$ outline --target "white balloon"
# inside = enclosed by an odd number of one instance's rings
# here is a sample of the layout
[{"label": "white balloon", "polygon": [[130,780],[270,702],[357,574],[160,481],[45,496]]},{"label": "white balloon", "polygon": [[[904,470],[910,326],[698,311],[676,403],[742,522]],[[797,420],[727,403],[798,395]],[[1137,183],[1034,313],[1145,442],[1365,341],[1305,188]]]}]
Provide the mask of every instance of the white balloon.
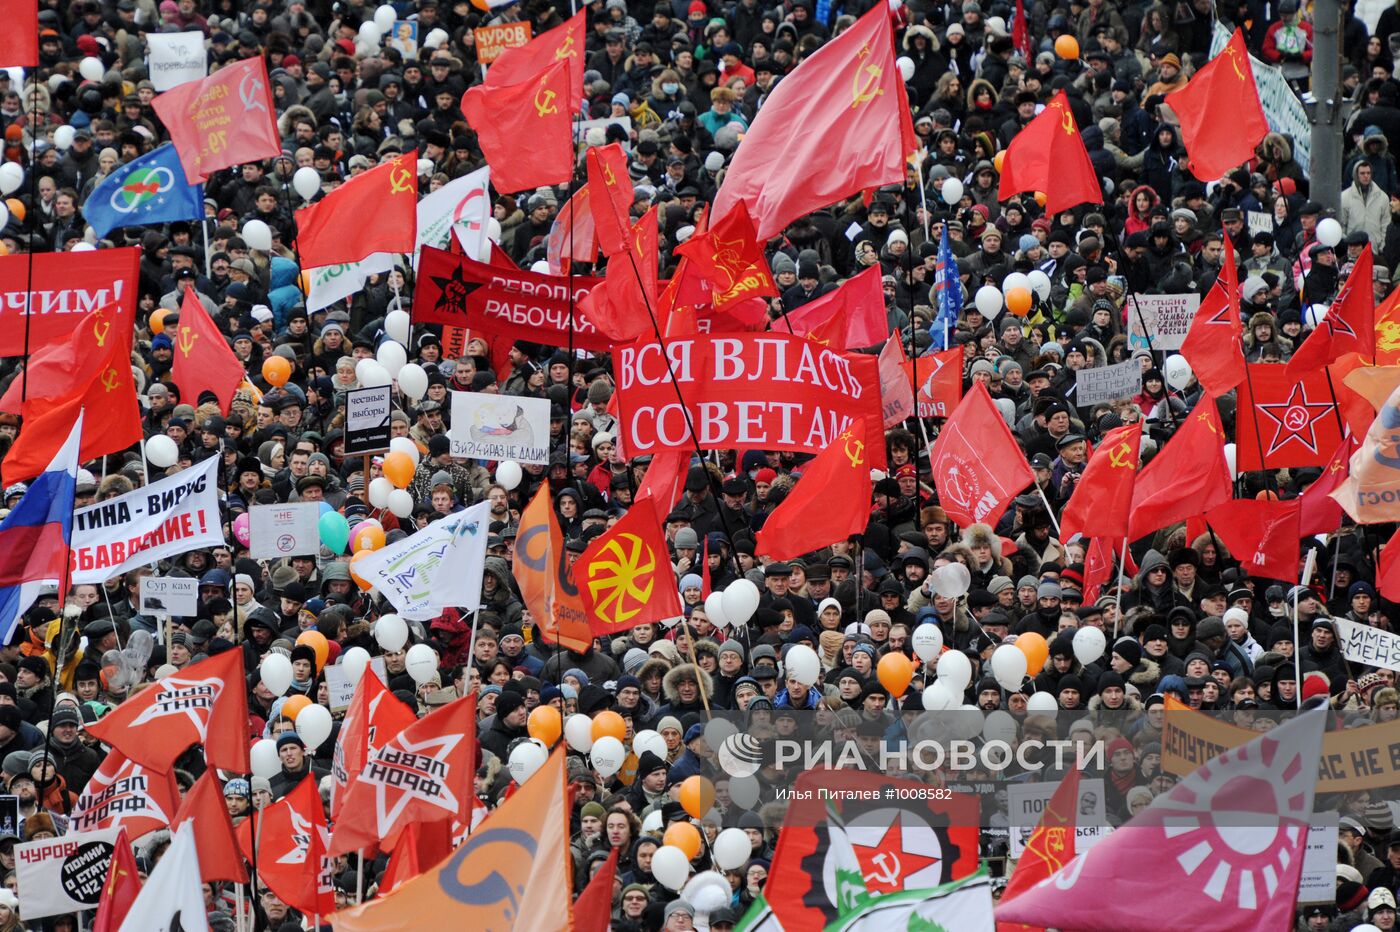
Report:
[{"label": "white balloon", "polygon": [[1013,716],[1004,710],[998,709],[987,714],[982,724],[982,735],[987,741],[1001,740],[1009,743],[1015,741],[1018,735],[1018,728],[1017,723]]},{"label": "white balloon", "polygon": [[1184,356],[1177,354],[1167,358],[1163,367],[1163,374],[1167,383],[1171,388],[1179,390],[1184,389],[1190,382],[1193,376],[1192,368]]},{"label": "white balloon", "polygon": [[279,697],[285,694],[292,682],[293,676],[293,671],[290,659],[279,653],[270,653],[261,662],[259,668],[260,677],[263,684],[274,697]]},{"label": "white balloon", "polygon": [[304,708],[298,713],[295,723],[295,731],[305,744],[308,752],[313,753],[329,738],[333,727],[331,714],[325,706],[313,704]]},{"label": "white balloon", "polygon": [[762,786],[754,775],[744,775],[730,777],[730,798],[732,803],[742,809],[752,809],[759,801]]},{"label": "white balloon", "polygon": [[367,43],[377,43],[381,37],[382,31],[374,20],[367,20],[360,25],[357,38]]},{"label": "white balloon", "polygon": [[722,591],[713,591],[705,599],[703,605],[706,616],[712,624],[721,629],[726,628],[731,624],[724,608]]},{"label": "white balloon", "polygon": [[956,650],[952,650],[939,655],[936,668],[939,682],[945,683],[960,695],[965,691],[970,682],[972,673],[971,663],[966,654]]},{"label": "white balloon", "polygon": [[420,461],[421,455],[419,449],[412,439],[405,437],[398,437],[391,439],[389,448],[390,452],[403,452],[411,458],[416,468]]},{"label": "white balloon", "polygon": [[368,500],[371,506],[377,509],[387,508],[390,493],[395,490],[393,485],[388,479],[381,476],[371,480],[367,489]]},{"label": "white balloon", "polygon": [[604,779],[612,777],[620,768],[625,761],[627,756],[626,750],[621,741],[611,736],[604,736],[594,742],[590,751],[590,758],[594,767]]},{"label": "white balloon", "polygon": [[318,171],[310,166],[303,166],[294,173],[292,180],[292,185],[294,189],[303,200],[310,201],[321,189],[322,179]]},{"label": "white balloon", "polygon": [[950,599],[956,599],[966,594],[970,587],[971,581],[970,571],[961,563],[953,562],[937,569],[934,574],[933,587],[938,594]]},{"label": "white balloon", "polygon": [[428,385],[428,377],[425,371],[419,364],[410,362],[404,365],[400,370],[397,379],[399,388],[410,400],[417,401],[425,395]]},{"label": "white balloon", "polygon": [[94,244],[86,242],[77,242],[71,247],[70,252],[79,252],[96,251],[96,247]]},{"label": "white balloon", "polygon": [[92,82],[101,82],[107,70],[100,58],[89,56],[83,58],[79,64],[79,73],[84,80]]},{"label": "white balloon", "polygon": [[1027,710],[1031,712],[1055,712],[1058,708],[1058,704],[1054,695],[1046,691],[1037,691],[1027,699]]},{"label": "white balloon", "polygon": [[748,861],[751,856],[752,847],[748,836],[742,828],[726,828],[717,835],[711,847],[711,853],[717,867],[722,870],[736,869]]},{"label": "white balloon", "polygon": [[820,671],[820,659],[813,648],[799,644],[790,648],[784,661],[787,675],[792,677],[802,684],[810,687],[816,684]]},{"label": "white balloon", "polygon": [[950,205],[956,205],[962,198],[965,192],[963,183],[959,179],[953,178],[949,178],[944,181],[941,190],[941,195],[944,202]]},{"label": "white balloon", "polygon": [[355,646],[346,651],[340,662],[348,682],[353,686],[358,685],[371,661],[370,654],[363,647]]},{"label": "white balloon", "polygon": [[435,28],[429,32],[424,41],[424,48],[435,49],[439,47],[448,40],[449,36],[446,31],[440,28]]},{"label": "white balloon", "polygon": [[543,765],[548,758],[548,750],[540,743],[534,739],[529,739],[517,745],[510,753],[507,766],[510,773],[515,782],[522,785]]},{"label": "white balloon", "polygon": [[669,750],[664,739],[657,731],[650,729],[645,729],[636,733],[633,738],[632,745],[633,752],[640,758],[645,752],[649,750],[662,760],[666,760]]},{"label": "white balloon", "polygon": [[373,18],[375,24],[381,34],[387,34],[391,32],[397,19],[397,13],[394,7],[387,4],[378,7],[375,12]]},{"label": "white balloon", "polygon": [[1237,446],[1233,443],[1228,443],[1224,445],[1223,450],[1229,472],[1232,478],[1237,478],[1239,474],[1237,460]]},{"label": "white balloon", "polygon": [[24,178],[24,170],[17,162],[7,162],[0,166],[0,195],[7,196],[20,188]]},{"label": "white balloon", "polygon": [[499,221],[495,217],[488,218],[487,229],[487,239],[491,242],[499,243],[503,233],[502,227]]},{"label": "white balloon", "polygon": [[436,653],[429,645],[420,643],[414,645],[408,649],[405,659],[405,668],[416,684],[421,685],[431,679],[438,669],[438,658]]},{"label": "white balloon", "polygon": [[549,274],[549,264],[548,260],[542,259],[532,263],[530,270],[531,272],[541,274]]},{"label": "white balloon", "polygon": [[1308,307],[1305,312],[1305,322],[1309,329],[1316,329],[1326,317],[1330,309],[1330,305],[1326,304],[1315,304]]},{"label": "white balloon", "polygon": [[724,614],[729,624],[737,626],[746,624],[757,610],[760,600],[760,594],[755,584],[746,578],[740,578],[730,583],[723,591]]},{"label": "white balloon", "polygon": [[417,160],[416,166],[417,174],[421,177],[431,175],[435,167],[433,160],[425,158],[421,158]]},{"label": "white balloon", "polygon": [[376,354],[376,360],[388,373],[391,378],[397,377],[402,368],[407,362],[407,351],[403,345],[393,340],[385,340],[378,348]]},{"label": "white balloon", "polygon": [[387,506],[391,513],[400,519],[412,516],[415,504],[412,494],[404,489],[393,489],[389,494],[387,501]]},{"label": "white balloon", "polygon": [[1095,662],[1103,656],[1106,646],[1106,639],[1103,631],[1095,627],[1089,626],[1078,629],[1073,637],[1072,648],[1076,659],[1082,664],[1086,666]]},{"label": "white balloon", "polygon": [[943,637],[939,628],[936,624],[926,623],[916,627],[910,637],[911,647],[922,662],[927,663],[940,654],[943,644]]},{"label": "white balloon", "polygon": [[902,79],[906,82],[910,81],[915,74],[916,66],[913,60],[907,57],[902,56],[897,59],[896,64],[900,72]]},{"label": "white balloon", "polygon": [[984,285],[978,289],[975,298],[975,305],[984,317],[990,318],[999,314],[1003,306],[1003,295],[994,285]]},{"label": "white balloon", "polygon": [[993,675],[999,684],[1009,692],[1020,690],[1027,673],[1027,656],[1012,644],[1002,644],[993,651],[991,658],[991,667]]},{"label": "white balloon", "polygon": [[588,716],[578,713],[571,715],[564,721],[563,731],[564,737],[570,748],[578,752],[587,753],[591,750],[593,743],[591,731],[592,727],[592,721]]},{"label": "white balloon", "polygon": [[499,463],[495,474],[496,482],[509,491],[518,487],[523,478],[523,472],[520,464],[513,460],[506,460]]},{"label": "white balloon", "polygon": [[662,821],[662,812],[658,809],[654,809],[643,819],[642,826],[642,835],[653,835],[661,836],[665,830]]},{"label": "white balloon", "polygon": [[146,441],[145,447],[146,457],[150,464],[161,469],[169,468],[177,462],[179,454],[179,448],[173,439],[163,433],[153,436]]},{"label": "white balloon", "polygon": [[[357,377],[362,387],[377,387],[390,385],[393,379],[388,370],[375,359],[363,359],[357,367]],[[363,367],[363,376],[359,373]]]},{"label": "white balloon", "polygon": [[380,648],[391,653],[402,649],[408,638],[409,633],[407,624],[398,614],[387,614],[380,617],[373,627],[373,633]]},{"label": "white balloon", "polygon": [[1017,272],[1011,272],[1003,278],[1002,287],[1003,294],[1019,288],[1021,289],[1032,290],[1032,285],[1030,279],[1025,273]]},{"label": "white balloon", "polygon": [[241,235],[247,246],[254,250],[266,252],[272,250],[272,237],[271,230],[266,223],[260,220],[254,219],[246,222],[242,228]]},{"label": "white balloon", "polygon": [[947,684],[940,681],[925,688],[921,697],[922,706],[927,711],[944,711],[949,709],[959,702],[961,697],[954,694]]},{"label": "white balloon", "polygon": [[62,125],[55,129],[53,138],[55,146],[60,149],[65,150],[71,148],[75,135],[75,131],[73,127],[68,125]]},{"label": "white balloon", "polygon": [[270,738],[264,738],[257,741],[250,749],[250,765],[253,776],[269,779],[281,772],[282,765],[276,747],[275,741]]},{"label": "white balloon", "polygon": [[1034,269],[1026,275],[1031,287],[1039,299],[1043,301],[1048,299],[1050,295],[1052,284],[1048,275],[1043,271],[1039,269]]},{"label": "white balloon", "polygon": [[654,852],[651,866],[654,877],[667,888],[678,891],[689,877],[691,870],[689,860],[681,849],[673,845],[663,845]]},{"label": "white balloon", "polygon": [[0,203],[0,230],[7,226],[10,219],[10,212],[8,207],[5,203]]},{"label": "white balloon", "polygon": [[401,310],[392,310],[385,316],[384,327],[390,338],[402,344],[407,344],[409,340],[411,327],[411,319],[408,312]]},{"label": "white balloon", "polygon": [[1334,217],[1321,219],[1317,224],[1315,230],[1317,240],[1320,244],[1329,248],[1334,247],[1340,243],[1344,232],[1341,224]]}]

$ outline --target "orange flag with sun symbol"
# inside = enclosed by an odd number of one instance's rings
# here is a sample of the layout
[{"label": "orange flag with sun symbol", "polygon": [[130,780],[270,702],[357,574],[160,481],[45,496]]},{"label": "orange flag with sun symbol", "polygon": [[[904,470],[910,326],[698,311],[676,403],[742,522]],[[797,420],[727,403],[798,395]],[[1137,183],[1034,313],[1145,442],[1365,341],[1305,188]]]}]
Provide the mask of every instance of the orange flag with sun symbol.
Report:
[{"label": "orange flag with sun symbol", "polygon": [[575,565],[574,574],[586,607],[590,629],[595,636],[603,637],[616,634],[644,624],[669,621],[682,615],[679,593],[669,559],[669,553],[653,499],[647,498],[638,502],[614,526],[594,540]]}]

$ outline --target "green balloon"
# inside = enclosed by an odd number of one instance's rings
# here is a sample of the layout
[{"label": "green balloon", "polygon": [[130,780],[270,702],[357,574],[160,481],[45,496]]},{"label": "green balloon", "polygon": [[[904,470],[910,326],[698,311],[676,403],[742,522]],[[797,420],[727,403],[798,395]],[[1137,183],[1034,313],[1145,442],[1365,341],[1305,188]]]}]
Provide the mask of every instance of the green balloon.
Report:
[{"label": "green balloon", "polygon": [[349,525],[345,517],[336,511],[321,515],[318,526],[321,542],[335,554],[343,553],[348,543],[350,530]]}]

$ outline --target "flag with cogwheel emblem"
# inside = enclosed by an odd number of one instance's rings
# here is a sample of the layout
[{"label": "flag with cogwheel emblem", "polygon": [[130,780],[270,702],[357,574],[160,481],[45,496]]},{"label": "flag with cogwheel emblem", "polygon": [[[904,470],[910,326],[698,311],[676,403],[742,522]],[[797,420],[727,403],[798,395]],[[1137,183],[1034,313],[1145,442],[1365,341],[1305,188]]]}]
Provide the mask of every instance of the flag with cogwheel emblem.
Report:
[{"label": "flag with cogwheel emblem", "polygon": [[681,616],[682,610],[659,517],[653,501],[648,498],[640,501],[608,531],[594,540],[575,565],[575,577],[586,607],[590,629],[598,637],[613,635],[644,624],[667,621]]}]

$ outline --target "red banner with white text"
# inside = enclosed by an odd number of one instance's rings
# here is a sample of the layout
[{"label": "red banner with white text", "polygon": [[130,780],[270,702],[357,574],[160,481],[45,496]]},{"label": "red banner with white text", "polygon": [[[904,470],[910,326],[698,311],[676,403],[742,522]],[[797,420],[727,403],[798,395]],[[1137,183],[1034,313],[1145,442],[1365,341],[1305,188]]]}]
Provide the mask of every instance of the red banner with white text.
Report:
[{"label": "red banner with white text", "polygon": [[[39,347],[66,339],[88,312],[110,304],[118,309],[121,319],[113,321],[114,333],[130,332],[136,308],[139,249],[133,247],[82,252],[41,253],[0,257],[0,358],[25,354],[25,317],[26,299],[32,289],[33,297],[28,344],[31,353]],[[32,288],[30,274],[32,260]]]}]

